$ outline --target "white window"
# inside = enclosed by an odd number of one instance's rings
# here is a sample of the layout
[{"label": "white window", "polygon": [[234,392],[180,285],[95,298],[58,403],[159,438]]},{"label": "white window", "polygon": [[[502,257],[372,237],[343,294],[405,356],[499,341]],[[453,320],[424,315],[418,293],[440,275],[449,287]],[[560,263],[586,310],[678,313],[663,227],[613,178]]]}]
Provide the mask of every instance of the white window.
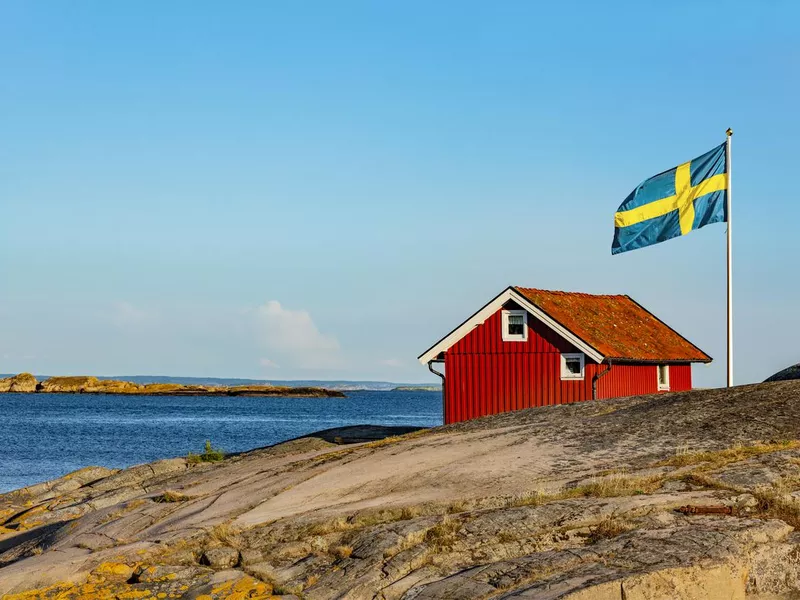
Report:
[{"label": "white window", "polygon": [[502,337],[503,341],[527,341],[528,336],[527,317],[526,311],[522,310],[502,310]]},{"label": "white window", "polygon": [[561,380],[584,380],[584,353],[561,353]]},{"label": "white window", "polygon": [[669,375],[669,365],[658,365],[657,369],[658,385],[658,390],[670,390]]}]

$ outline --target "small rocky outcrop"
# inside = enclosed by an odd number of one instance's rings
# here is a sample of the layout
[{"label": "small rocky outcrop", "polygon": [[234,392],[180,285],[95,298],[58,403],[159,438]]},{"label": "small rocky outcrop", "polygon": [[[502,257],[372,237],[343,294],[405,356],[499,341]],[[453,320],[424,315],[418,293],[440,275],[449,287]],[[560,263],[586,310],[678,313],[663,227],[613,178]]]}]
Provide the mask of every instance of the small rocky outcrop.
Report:
[{"label": "small rocky outcrop", "polygon": [[11,377],[0,379],[0,393],[28,393],[35,392],[37,388],[37,380],[31,373],[21,373]]},{"label": "small rocky outcrop", "polygon": [[112,380],[102,380],[93,376],[63,376],[59,377],[52,377],[41,382],[36,391],[47,393],[138,393],[143,387],[139,385],[131,382]]},{"label": "small rocky outcrop", "polygon": [[262,385],[210,386],[190,384],[166,383],[139,384],[122,380],[103,379],[93,376],[61,376],[51,377],[38,383],[34,376],[28,373],[24,373],[0,380],[0,393],[16,392],[21,393],[108,394],[166,396],[252,396],[277,397],[327,397],[340,398],[346,395],[339,391],[313,387],[297,387]]},{"label": "small rocky outcrop", "polygon": [[765,380],[765,382],[772,382],[794,380],[800,379],[800,363],[788,367],[774,374]]}]

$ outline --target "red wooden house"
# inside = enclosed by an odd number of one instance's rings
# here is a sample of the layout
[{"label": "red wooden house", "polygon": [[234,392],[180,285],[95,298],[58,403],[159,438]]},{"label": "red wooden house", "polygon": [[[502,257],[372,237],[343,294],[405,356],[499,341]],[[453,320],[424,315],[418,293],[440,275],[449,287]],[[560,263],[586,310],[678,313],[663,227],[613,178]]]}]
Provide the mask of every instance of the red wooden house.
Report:
[{"label": "red wooden house", "polygon": [[[598,295],[509,287],[419,357],[420,361],[444,379],[444,423],[452,423],[491,414],[533,407],[623,396],[692,389],[691,363],[708,363],[713,359],[626,295]],[[444,362],[444,373],[437,372],[432,365]]]}]

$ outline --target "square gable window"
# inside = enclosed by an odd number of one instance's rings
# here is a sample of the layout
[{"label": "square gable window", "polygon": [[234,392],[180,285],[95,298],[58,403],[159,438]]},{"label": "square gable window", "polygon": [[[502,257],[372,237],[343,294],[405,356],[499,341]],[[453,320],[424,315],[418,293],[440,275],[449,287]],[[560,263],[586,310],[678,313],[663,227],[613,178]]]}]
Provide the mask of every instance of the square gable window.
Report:
[{"label": "square gable window", "polygon": [[584,380],[584,353],[561,353],[561,380]]},{"label": "square gable window", "polygon": [[502,337],[503,341],[527,341],[528,334],[527,317],[526,311],[522,310],[502,310]]}]

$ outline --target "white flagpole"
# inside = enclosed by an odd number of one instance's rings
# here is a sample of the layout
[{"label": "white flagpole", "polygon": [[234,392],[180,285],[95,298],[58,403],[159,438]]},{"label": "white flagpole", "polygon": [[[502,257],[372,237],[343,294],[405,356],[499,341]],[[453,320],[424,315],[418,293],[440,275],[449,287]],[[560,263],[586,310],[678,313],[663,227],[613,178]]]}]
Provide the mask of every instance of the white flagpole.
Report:
[{"label": "white flagpole", "polygon": [[727,279],[727,387],[733,387],[733,315],[732,292],[732,262],[731,201],[732,192],[731,187],[731,140],[733,133],[732,129],[728,128],[726,132],[726,163],[727,185]]}]

